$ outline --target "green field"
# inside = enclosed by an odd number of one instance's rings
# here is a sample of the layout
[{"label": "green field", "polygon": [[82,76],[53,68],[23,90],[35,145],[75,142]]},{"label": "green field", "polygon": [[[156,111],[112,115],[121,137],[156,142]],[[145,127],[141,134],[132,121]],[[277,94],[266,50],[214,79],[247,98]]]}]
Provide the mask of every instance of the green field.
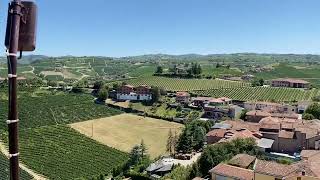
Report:
[{"label": "green field", "polygon": [[[38,97],[33,97],[25,93],[23,96],[19,94],[19,115],[20,123],[19,121],[20,128],[31,128],[50,125],[61,124],[66,124],[93,119],[115,115],[122,113],[115,109],[109,108],[105,106],[96,104],[93,101],[93,97],[89,95],[67,94],[61,93],[63,94],[51,95],[49,94],[41,95]],[[0,130],[6,130],[7,126],[5,123],[5,119],[7,119],[7,101],[1,100],[0,103],[0,119],[1,117],[0,126]]]},{"label": "green field", "polygon": [[148,77],[146,78],[140,78],[127,81],[126,80],[127,83],[135,86],[144,85],[155,86],[163,88],[167,90],[176,91],[185,91],[200,90],[215,89],[226,88],[247,87],[251,85],[248,83],[231,81],[212,79],[180,79],[176,78],[156,77]]},{"label": "green field", "polygon": [[[0,180],[6,180],[10,179],[9,176],[9,161],[1,152],[0,155]],[[23,180],[29,180],[33,179],[28,173],[20,169],[20,179]]]},{"label": "green field", "polygon": [[[99,143],[81,134],[67,126],[63,125],[54,125],[52,126],[20,130],[20,158],[23,163],[36,172],[45,176],[51,179],[69,180],[83,177],[88,178],[102,174],[108,174],[113,168],[127,160],[127,154]],[[6,135],[5,133],[2,137],[4,142],[7,142]]]},{"label": "green field", "polygon": [[235,100],[245,101],[256,100],[270,101],[285,102],[291,102],[305,100],[312,100],[313,97],[320,95],[320,91],[317,89],[307,90],[288,88],[283,88],[263,87],[245,87],[241,88],[220,89],[216,89],[199,91],[197,91],[192,92],[200,96],[221,97],[228,97]]}]

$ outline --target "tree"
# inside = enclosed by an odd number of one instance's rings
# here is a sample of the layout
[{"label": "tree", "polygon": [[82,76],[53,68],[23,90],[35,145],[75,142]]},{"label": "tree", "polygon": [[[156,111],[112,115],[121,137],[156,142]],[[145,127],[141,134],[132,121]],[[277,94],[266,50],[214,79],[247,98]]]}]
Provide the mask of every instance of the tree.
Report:
[{"label": "tree", "polygon": [[135,145],[132,149],[129,154],[129,158],[128,165],[129,167],[135,165],[139,163],[141,158],[140,151],[140,147],[139,145]]},{"label": "tree", "polygon": [[173,136],[172,131],[170,128],[168,135],[168,137],[166,147],[167,153],[168,151],[171,156],[173,153]]},{"label": "tree", "polygon": [[261,79],[259,79],[259,83],[261,87],[262,86],[264,85],[264,81],[261,77]]},{"label": "tree", "polygon": [[316,118],[311,114],[307,113],[306,113],[303,114],[303,119],[308,120],[312,120]]},{"label": "tree", "polygon": [[177,143],[177,151],[179,152],[181,151],[183,153],[191,153],[193,148],[193,138],[191,133],[190,128],[188,128],[186,127],[180,136]]},{"label": "tree", "polygon": [[93,88],[93,89],[98,90],[102,87],[104,86],[104,85],[103,81],[96,81],[95,83],[94,81]]},{"label": "tree", "polygon": [[142,138],[140,145],[141,157],[142,159],[146,156],[147,152],[147,148],[145,144],[143,139]]},{"label": "tree", "polygon": [[310,114],[314,116],[314,118],[319,119],[320,119],[320,105],[319,103],[315,103],[311,105],[306,109],[305,113]]},{"label": "tree", "polygon": [[163,68],[160,66],[158,66],[155,73],[158,74],[162,74],[163,72]]},{"label": "tree", "polygon": [[246,120],[246,113],[249,111],[245,109],[243,110],[242,111],[239,118],[243,120]]},{"label": "tree", "polygon": [[206,133],[205,132],[204,128],[197,126],[196,126],[193,133],[193,148],[194,150],[198,150],[202,149],[203,145],[204,147],[204,143],[205,139],[204,138]]},{"label": "tree", "polygon": [[158,102],[161,96],[160,91],[161,90],[157,87],[153,86],[154,87],[151,87],[152,101],[154,102]]},{"label": "tree", "polygon": [[105,101],[108,97],[108,88],[107,87],[104,87],[100,88],[100,89],[98,93],[98,99],[101,101]]}]

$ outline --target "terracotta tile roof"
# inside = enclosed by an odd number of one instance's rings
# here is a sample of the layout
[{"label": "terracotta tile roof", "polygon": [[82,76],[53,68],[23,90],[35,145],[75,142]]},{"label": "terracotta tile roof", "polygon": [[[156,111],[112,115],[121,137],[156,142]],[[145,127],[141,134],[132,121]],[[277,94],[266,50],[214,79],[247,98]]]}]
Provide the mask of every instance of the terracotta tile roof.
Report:
[{"label": "terracotta tile roof", "polygon": [[209,101],[214,98],[206,97],[197,97],[192,100],[197,101]]},{"label": "terracotta tile roof", "polygon": [[259,125],[258,123],[248,122],[240,120],[228,120],[223,122],[226,124],[228,124],[232,125],[232,129],[247,129],[253,132],[258,132],[259,130]]},{"label": "terracotta tile roof", "polygon": [[282,178],[294,172],[294,168],[293,170],[290,165],[287,165],[281,164],[271,161],[257,160],[255,163],[254,167],[254,171],[257,173],[262,174],[273,176],[277,178]]},{"label": "terracotta tile roof", "polygon": [[297,119],[300,117],[299,114],[293,113],[271,113],[271,116],[274,117],[284,118]]},{"label": "terracotta tile roof", "polygon": [[271,114],[267,112],[256,110],[252,110],[254,111],[250,111],[245,114],[248,116],[261,116],[266,117],[271,116]]},{"label": "terracotta tile roof", "polygon": [[302,158],[307,160],[311,157],[315,155],[320,155],[320,150],[302,150],[300,154]]},{"label": "terracotta tile roof", "polygon": [[221,137],[222,139],[227,131],[226,129],[215,129],[210,131],[206,134],[207,138],[209,136]]},{"label": "terracotta tile roof", "polygon": [[219,164],[209,171],[211,173],[213,173],[217,175],[228,177],[241,180],[252,180],[254,176],[254,172],[252,170],[246,169],[241,168],[225,164]]},{"label": "terracotta tile roof", "polygon": [[277,78],[279,79],[275,79],[271,81],[283,81],[292,83],[296,83],[309,84],[309,82],[304,80],[299,79],[287,78]]},{"label": "terracotta tile roof", "polygon": [[281,130],[279,133],[278,137],[280,138],[293,139],[294,135],[294,132],[284,131],[286,130]]},{"label": "terracotta tile roof", "polygon": [[320,154],[318,153],[308,160],[308,164],[313,173],[318,177],[320,177]]},{"label": "terracotta tile roof", "polygon": [[293,129],[294,128],[294,124],[292,123],[281,123],[281,128],[286,129]]},{"label": "terracotta tile roof", "polygon": [[191,95],[187,92],[178,92],[177,91],[176,96],[189,96]]},{"label": "terracotta tile roof", "polygon": [[248,155],[249,154],[239,154],[235,156],[229,161],[229,164],[235,166],[244,168],[248,168],[250,165],[251,164],[255,161],[256,157]]}]

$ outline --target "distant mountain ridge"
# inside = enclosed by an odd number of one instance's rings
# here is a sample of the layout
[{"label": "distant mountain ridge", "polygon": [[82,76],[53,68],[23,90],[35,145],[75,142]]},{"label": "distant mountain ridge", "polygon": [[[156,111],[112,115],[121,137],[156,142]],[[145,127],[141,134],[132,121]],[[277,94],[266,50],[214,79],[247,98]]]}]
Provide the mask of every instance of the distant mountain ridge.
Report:
[{"label": "distant mountain ridge", "polygon": [[[97,58],[97,60],[102,59],[124,60],[125,61],[148,61],[171,60],[186,61],[209,60],[215,60],[220,59],[224,60],[255,59],[264,59],[287,60],[316,61],[320,61],[320,55],[306,54],[276,54],[260,53],[262,54],[256,53],[234,53],[230,54],[210,54],[206,55],[196,54],[184,54],[180,55],[160,54],[149,54],[133,56],[118,57],[96,56],[74,56],[70,55],[57,57],[52,57],[44,55],[26,55],[18,62],[21,64],[30,64],[36,61],[47,60],[50,58],[63,60],[61,59],[76,58]],[[6,63],[6,57],[0,57],[0,63]]]}]

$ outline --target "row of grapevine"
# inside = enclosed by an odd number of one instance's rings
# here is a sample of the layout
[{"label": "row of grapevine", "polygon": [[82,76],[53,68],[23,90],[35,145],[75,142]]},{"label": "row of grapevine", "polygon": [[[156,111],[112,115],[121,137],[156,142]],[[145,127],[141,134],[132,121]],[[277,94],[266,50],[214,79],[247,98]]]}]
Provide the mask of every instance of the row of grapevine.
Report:
[{"label": "row of grapevine", "polygon": [[145,85],[161,87],[167,90],[176,91],[185,91],[202,90],[215,89],[228,88],[245,87],[249,87],[250,83],[232,81],[213,79],[184,79],[172,78],[160,77],[156,77],[152,76],[154,77],[148,77],[135,79],[127,81],[126,83],[136,86],[143,85]]},{"label": "row of grapevine", "polygon": [[[9,168],[9,161],[7,157],[1,153],[0,154],[0,180],[6,180],[10,179],[9,174],[10,169]],[[29,180],[33,179],[32,176],[31,176],[26,172],[21,169],[20,170],[20,179],[23,180]]]},{"label": "row of grapevine", "polygon": [[317,89],[308,90],[288,88],[261,87],[244,87],[240,88],[217,89],[216,89],[197,91],[192,92],[200,96],[221,97],[228,97],[237,100],[244,101],[257,100],[270,101],[287,102],[291,102],[305,100],[312,100],[312,98],[318,95],[320,95],[320,91]]},{"label": "row of grapevine", "polygon": [[[22,96],[19,96],[19,115],[20,123],[19,121],[20,128],[29,128],[45,126],[49,125],[62,124],[67,124],[82,121],[111,116],[116,115],[121,113],[121,111],[114,109],[102,105],[94,104],[92,96],[88,95],[65,94],[63,95],[43,95],[39,97],[34,97],[26,95]],[[8,108],[6,100],[1,100],[0,103],[0,130],[6,130],[7,128],[5,121],[7,118],[7,108]]]},{"label": "row of grapevine", "polygon": [[[21,161],[34,171],[47,177],[50,179],[54,179],[67,180],[81,178],[88,178],[102,174],[108,174],[113,168],[126,161],[129,156],[125,153],[101,144],[79,133],[66,125],[54,125],[52,126],[28,129],[24,129],[20,131],[20,151],[21,155],[20,157]],[[5,132],[2,137],[4,142],[7,143],[7,135]]]}]

